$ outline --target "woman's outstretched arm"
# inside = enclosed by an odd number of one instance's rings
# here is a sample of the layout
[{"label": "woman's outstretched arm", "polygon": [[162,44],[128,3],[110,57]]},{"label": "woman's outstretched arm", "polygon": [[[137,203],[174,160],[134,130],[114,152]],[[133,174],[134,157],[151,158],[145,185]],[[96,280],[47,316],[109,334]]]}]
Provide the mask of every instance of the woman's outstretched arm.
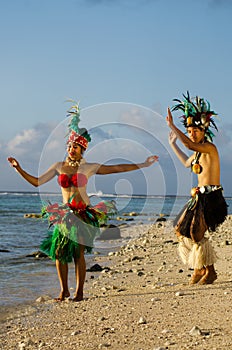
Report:
[{"label": "woman's outstretched arm", "polygon": [[12,157],[8,157],[8,159],[7,159],[13,168],[28,182],[32,185],[36,187],[37,187],[49,181],[56,175],[57,175],[57,163],[53,164],[45,173],[38,177],[32,175],[28,173],[24,170],[21,167],[19,163],[16,159]]},{"label": "woman's outstretched arm", "polygon": [[114,173],[126,172],[140,169],[141,168],[148,167],[152,165],[154,163],[158,161],[158,156],[154,155],[156,156],[151,156],[146,159],[143,163],[133,164],[127,164],[107,165],[100,165],[97,170],[96,173],[97,174],[104,175]]}]

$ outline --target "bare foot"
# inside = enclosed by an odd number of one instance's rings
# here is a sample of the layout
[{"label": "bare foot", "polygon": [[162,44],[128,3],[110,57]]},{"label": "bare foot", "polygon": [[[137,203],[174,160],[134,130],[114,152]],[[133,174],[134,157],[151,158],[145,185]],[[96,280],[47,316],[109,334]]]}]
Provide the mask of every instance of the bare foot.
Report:
[{"label": "bare foot", "polygon": [[200,279],[199,283],[200,285],[211,284],[217,279],[217,275],[215,271],[214,273],[207,273]]},{"label": "bare foot", "polygon": [[75,297],[71,300],[74,302],[78,302],[83,300],[83,294],[79,295],[73,296]]},{"label": "bare foot", "polygon": [[202,269],[195,269],[193,274],[189,282],[190,285],[196,284],[197,283],[202,279],[206,272],[206,270],[204,266]]},{"label": "bare foot", "polygon": [[67,299],[70,295],[69,291],[64,292],[63,290],[62,293],[61,291],[59,296],[60,297],[58,297],[54,299],[55,301],[60,302],[65,300],[66,297]]}]

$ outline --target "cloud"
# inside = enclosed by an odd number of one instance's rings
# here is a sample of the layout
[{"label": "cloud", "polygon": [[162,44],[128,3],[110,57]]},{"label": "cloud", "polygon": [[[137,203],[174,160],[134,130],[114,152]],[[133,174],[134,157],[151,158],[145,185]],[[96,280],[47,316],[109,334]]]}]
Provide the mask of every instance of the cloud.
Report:
[{"label": "cloud", "polygon": [[[103,117],[103,122],[96,123],[91,130],[92,141],[85,154],[87,161],[108,164],[114,164],[121,161],[138,163],[144,161],[146,157],[152,154],[160,155],[159,163],[145,170],[147,180],[154,194],[157,189],[166,188],[167,193],[188,194],[191,180],[190,171],[182,166],[168,144],[168,129],[166,125],[165,118],[151,110],[135,105],[124,105],[120,113],[115,110],[116,105],[112,104],[114,114],[108,109],[105,117],[95,108],[92,115],[86,119],[91,123]],[[66,154],[66,126],[64,122],[58,125],[54,123],[40,123],[31,128],[20,132],[6,144],[1,143],[0,150],[1,164],[6,164],[6,156],[15,156],[20,162],[25,170],[33,174],[42,173],[56,161],[62,161]],[[232,155],[232,122],[220,127],[219,133],[215,133],[215,143],[219,150],[221,161],[222,182],[227,194],[230,190]],[[1,188],[17,188],[17,183],[20,189],[28,190],[28,185],[8,167],[4,166],[1,172]],[[104,193],[104,187],[112,188],[111,184],[113,175],[97,181],[102,187]],[[133,176],[135,182],[138,186],[139,181],[135,172]],[[107,121],[110,114],[113,118],[114,122]],[[100,106],[101,111],[109,106]],[[53,190],[49,183],[48,190]],[[130,179],[130,175],[123,177]],[[42,191],[47,187],[42,186]],[[140,189],[136,188],[138,194]]]},{"label": "cloud", "polygon": [[12,152],[17,155],[21,155],[28,151],[28,142],[31,146],[31,144],[37,144],[39,134],[37,130],[33,129],[29,129],[23,131],[19,134],[14,137],[8,144],[7,146],[7,150],[10,152]]},{"label": "cloud", "polygon": [[7,156],[19,157],[21,161],[32,162],[38,162],[42,151],[49,137],[55,128],[56,125],[53,123],[37,123],[33,128],[23,130],[5,144],[4,149],[4,154]]}]

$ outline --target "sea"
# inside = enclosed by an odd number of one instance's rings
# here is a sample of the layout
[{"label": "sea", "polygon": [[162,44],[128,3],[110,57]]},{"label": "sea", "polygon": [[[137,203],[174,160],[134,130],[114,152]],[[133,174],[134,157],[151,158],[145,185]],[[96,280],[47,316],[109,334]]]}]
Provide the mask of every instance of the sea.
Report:
[{"label": "sea", "polygon": [[[40,214],[42,206],[49,202],[53,203],[62,201],[61,195],[52,193],[18,192],[0,192],[0,307],[5,308],[11,306],[30,303],[36,300],[39,296],[48,295],[54,297],[58,296],[59,292],[59,284],[56,272],[55,263],[48,258],[37,258],[35,253],[39,251],[40,243],[47,233],[48,223],[35,215],[27,215],[30,214]],[[188,197],[182,196],[168,196],[122,195],[106,194],[98,193],[96,194],[90,194],[91,202],[94,205],[103,200],[111,201],[115,201],[118,212],[110,221],[111,224],[119,226],[130,227],[137,225],[146,225],[155,223],[160,217],[172,220],[176,216],[188,199]],[[96,240],[94,251],[100,254],[107,254],[110,250],[119,248],[122,241],[112,240],[108,241]],[[94,263],[94,253],[86,256],[87,262],[87,267]],[[73,264],[70,264],[70,271],[71,285],[75,286]],[[229,214],[232,214],[232,198],[226,198]]]}]

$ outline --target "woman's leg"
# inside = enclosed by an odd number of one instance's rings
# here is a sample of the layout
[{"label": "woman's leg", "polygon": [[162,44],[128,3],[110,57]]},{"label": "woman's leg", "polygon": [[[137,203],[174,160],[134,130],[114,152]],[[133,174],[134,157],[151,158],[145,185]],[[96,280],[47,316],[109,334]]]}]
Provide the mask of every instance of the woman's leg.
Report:
[{"label": "woman's leg", "polygon": [[60,294],[58,298],[55,299],[58,301],[63,301],[65,298],[70,296],[70,293],[68,287],[68,264],[66,263],[61,263],[57,258],[56,262],[56,266],[60,284],[61,290]]},{"label": "woman's leg", "polygon": [[85,247],[83,245],[79,245],[79,254],[78,258],[76,255],[74,258],[75,265],[76,281],[76,289],[73,301],[79,301],[83,300],[83,293],[84,285],[86,274],[86,264],[84,254]]}]

